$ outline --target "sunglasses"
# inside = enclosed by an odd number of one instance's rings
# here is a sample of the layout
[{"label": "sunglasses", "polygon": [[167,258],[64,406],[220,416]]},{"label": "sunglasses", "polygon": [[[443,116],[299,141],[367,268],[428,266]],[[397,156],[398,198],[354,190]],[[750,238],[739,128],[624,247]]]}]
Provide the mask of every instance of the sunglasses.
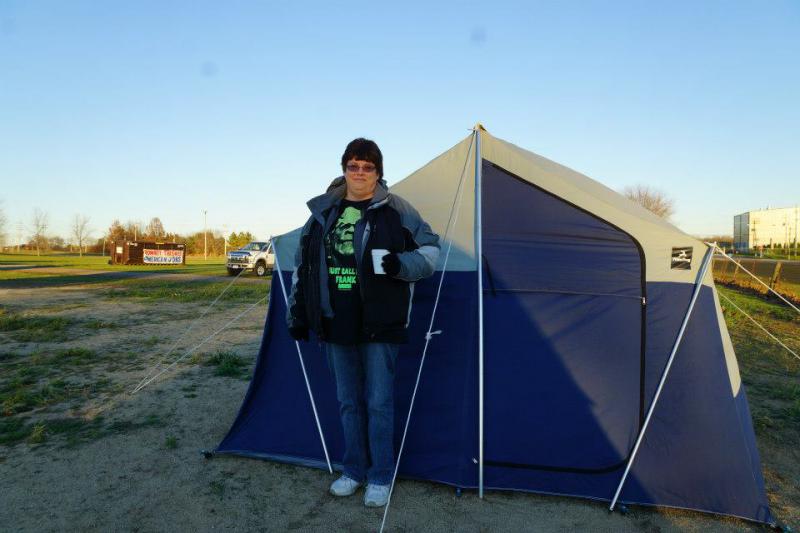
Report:
[{"label": "sunglasses", "polygon": [[355,164],[347,164],[345,168],[349,172],[355,173],[361,171],[368,173],[374,172],[376,170],[376,166],[372,164],[361,165]]}]

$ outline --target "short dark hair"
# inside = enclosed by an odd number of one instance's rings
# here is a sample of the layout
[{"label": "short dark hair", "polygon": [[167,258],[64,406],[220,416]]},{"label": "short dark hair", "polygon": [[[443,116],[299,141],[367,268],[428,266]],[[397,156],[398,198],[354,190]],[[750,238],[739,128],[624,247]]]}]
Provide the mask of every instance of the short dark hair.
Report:
[{"label": "short dark hair", "polygon": [[368,161],[374,164],[379,178],[383,178],[383,167],[382,154],[377,144],[371,140],[363,138],[357,138],[350,142],[347,146],[342,156],[341,163],[343,172],[345,172],[347,163],[352,159]]}]

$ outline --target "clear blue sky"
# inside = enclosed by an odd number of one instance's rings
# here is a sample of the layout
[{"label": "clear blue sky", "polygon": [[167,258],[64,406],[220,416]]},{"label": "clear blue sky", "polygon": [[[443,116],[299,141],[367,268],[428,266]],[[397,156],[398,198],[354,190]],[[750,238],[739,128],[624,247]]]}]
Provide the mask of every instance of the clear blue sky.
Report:
[{"label": "clear blue sky", "polygon": [[18,222],[28,229],[35,206],[50,214],[51,231],[66,237],[73,214],[88,214],[96,237],[115,219],[143,221],[159,215],[168,231],[187,232],[202,229],[204,208],[211,228],[250,231],[262,237],[287,231],[306,220],[305,199],[321,192],[329,179],[339,174],[338,160],[346,143],[357,135],[374,138],[384,151],[386,178],[393,184],[466,136],[473,123],[481,121],[492,134],[584,173],[614,189],[640,182],[661,189],[676,201],[675,224],[692,234],[732,233],[732,215],[749,209],[800,204],[800,3],[795,1],[711,2],[313,2],[1,1],[0,6],[0,196],[13,242]]}]

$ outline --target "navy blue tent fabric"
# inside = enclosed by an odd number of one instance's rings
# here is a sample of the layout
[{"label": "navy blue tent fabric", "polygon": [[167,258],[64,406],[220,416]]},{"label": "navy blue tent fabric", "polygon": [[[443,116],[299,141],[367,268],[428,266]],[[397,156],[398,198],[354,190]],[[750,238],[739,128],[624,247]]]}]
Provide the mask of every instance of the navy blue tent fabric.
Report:
[{"label": "navy blue tent fabric", "polygon": [[[483,169],[484,355],[485,487],[565,495],[610,501],[620,480],[694,291],[691,284],[644,282],[646,262],[637,241],[619,229],[484,160]],[[640,451],[621,495],[621,502],[679,507],[736,516],[760,522],[771,522],[746,396],[735,369],[729,374],[712,289],[704,286]],[[443,331],[430,342],[399,474],[474,489],[478,484],[478,385],[477,272],[446,272],[434,328]],[[285,306],[276,271],[261,349],[251,385],[235,422],[216,451],[325,468],[325,460],[295,346],[285,329]],[[440,277],[441,272],[417,284],[409,344],[401,348],[396,379],[396,449],[400,441]],[[317,342],[300,343],[332,463],[341,461],[343,443],[334,386],[324,353]],[[288,287],[292,275],[286,271],[279,273]]]},{"label": "navy blue tent fabric", "polygon": [[[251,383],[237,418],[217,450],[265,457],[312,466],[322,466],[325,461],[300,365],[292,339],[282,324],[285,308],[276,271],[273,276],[266,322],[258,359]],[[303,347],[305,364],[316,399],[323,425],[329,434],[328,446],[332,448],[332,452],[341,454],[341,429],[336,422],[335,393],[332,382],[325,380],[325,362],[317,343],[305,343]],[[291,273],[282,273],[287,283],[291,282]]]},{"label": "navy blue tent fabric", "polygon": [[[505,488],[606,499],[613,494],[640,427],[643,357],[642,321],[643,258],[637,243],[621,230],[511,175],[499,167],[483,161],[483,224],[485,344],[485,484],[491,488]],[[625,326],[625,334],[620,335],[619,326]]]},{"label": "navy blue tent fabric", "polygon": [[[484,288],[489,287],[484,297],[486,346],[492,346],[492,357],[486,361],[486,433],[485,458],[494,467],[487,479],[508,477],[502,467],[595,472],[622,465],[637,435],[640,422],[642,349],[642,256],[634,240],[625,233],[484,161],[483,168],[483,252],[486,262]],[[626,325],[626,335],[619,335],[617,324]],[[513,197],[514,209],[506,208]]]},{"label": "navy blue tent fabric", "polygon": [[[434,328],[444,331],[434,339],[445,338],[446,342],[432,342],[427,355],[424,372],[417,395],[417,405],[406,445],[402,473],[407,476],[434,480],[461,486],[470,486],[476,483],[472,458],[477,456],[477,434],[473,421],[477,419],[477,403],[473,393],[477,387],[476,354],[477,338],[473,329],[463,327],[476,316],[475,272],[446,272],[439,305],[449,311],[438,315]],[[325,467],[325,458],[295,346],[285,327],[285,305],[276,274],[272,282],[270,303],[258,360],[250,387],[235,422],[218,448],[218,452],[260,457],[317,467]],[[409,344],[402,347],[398,359],[396,386],[396,431],[398,448],[405,420],[400,414],[408,410],[441,271],[431,278],[417,284]],[[325,356],[317,341],[301,343],[304,360],[332,463],[339,464],[343,451],[343,441],[334,384]],[[291,283],[291,272],[282,272],[286,284]]]},{"label": "navy blue tent fabric", "polygon": [[[749,409],[743,384],[733,391],[719,332],[712,288],[703,287],[655,411],[632,472],[642,486],[648,487],[648,493],[636,491],[634,486],[625,484],[621,499],[639,503],[697,509],[765,522],[771,521]],[[673,283],[648,283],[651,313],[648,322],[648,345],[656,352],[669,354],[691,295],[692,287]],[[648,398],[652,398],[667,358],[654,356],[653,368],[648,370]]]},{"label": "navy blue tent fabric", "polygon": [[[561,200],[508,173],[490,162],[483,161],[483,253],[489,264],[487,274],[494,279],[494,289],[499,290],[550,292],[563,295],[576,294],[628,297],[640,302],[643,289],[643,257],[635,241],[627,234],[596,217]],[[493,287],[491,278],[487,288]]]}]

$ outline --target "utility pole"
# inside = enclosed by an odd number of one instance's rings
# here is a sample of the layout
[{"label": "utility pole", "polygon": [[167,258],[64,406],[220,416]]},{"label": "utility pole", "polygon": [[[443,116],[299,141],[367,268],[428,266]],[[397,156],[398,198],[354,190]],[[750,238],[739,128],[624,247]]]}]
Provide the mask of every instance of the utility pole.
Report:
[{"label": "utility pole", "polygon": [[788,217],[788,213],[784,213],[784,252],[789,260],[790,258],[788,250],[789,244],[789,230]]},{"label": "utility pole", "polygon": [[797,206],[794,206],[794,258],[797,259]]},{"label": "utility pole", "polygon": [[227,238],[228,240],[227,233],[227,224],[223,224],[222,227],[222,234],[224,246],[224,257],[227,257]]},{"label": "utility pole", "polygon": [[22,222],[18,222],[17,225],[17,253],[19,253],[21,248],[23,237],[23,226]]},{"label": "utility pole", "polygon": [[204,260],[207,260],[207,210],[203,210],[204,216]]}]

